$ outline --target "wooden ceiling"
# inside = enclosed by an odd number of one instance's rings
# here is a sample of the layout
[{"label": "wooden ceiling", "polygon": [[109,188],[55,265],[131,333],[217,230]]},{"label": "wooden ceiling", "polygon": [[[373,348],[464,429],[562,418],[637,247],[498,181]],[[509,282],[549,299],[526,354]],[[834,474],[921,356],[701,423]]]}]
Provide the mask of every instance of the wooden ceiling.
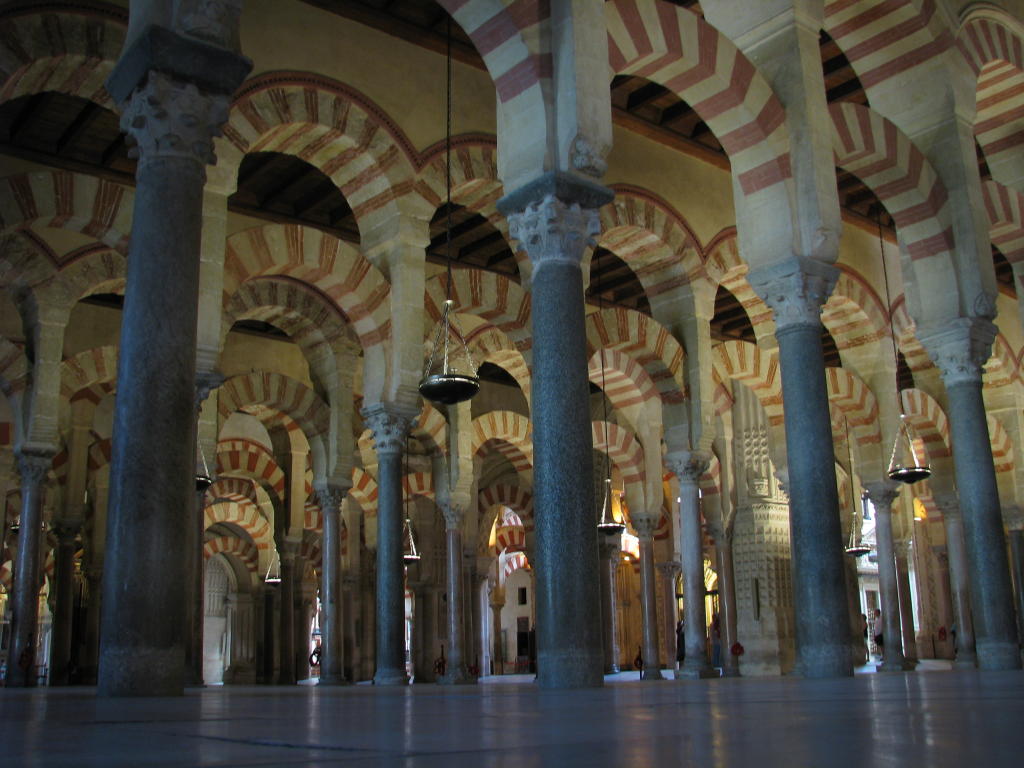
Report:
[{"label": "wooden ceiling", "polygon": [[[78,97],[49,92],[12,100],[0,106],[0,152],[133,185],[135,168],[115,113]],[[352,212],[340,190],[322,172],[298,158],[275,153],[256,153],[246,156],[240,169],[237,192],[229,199],[229,209],[267,220],[299,223],[322,229],[350,242],[359,242],[359,233]],[[688,104],[660,86],[638,77],[615,77],[610,86],[615,122],[727,168],[729,160],[713,133]],[[445,51],[448,14],[433,0],[305,0],[306,2],[440,53]],[[518,280],[516,260],[504,237],[484,217],[455,205],[451,207],[452,257],[456,264],[494,271]],[[626,262],[603,248],[593,254],[588,302],[596,305],[598,288],[604,304],[622,306],[650,314],[650,307],[639,280]],[[828,102],[845,101],[866,104],[868,100],[849,62],[826,33],[821,33],[819,44]],[[837,168],[837,188],[843,209],[891,228],[893,223],[873,193],[851,174]],[[716,338],[749,338],[753,332],[740,321],[742,308],[728,292],[717,300],[713,329]],[[431,221],[428,261],[445,262],[448,207],[442,204]],[[484,64],[459,25],[451,24],[453,57],[481,69]],[[1002,291],[1014,292],[1012,273],[1000,253],[993,252]],[[700,2],[675,0],[675,4],[701,15]],[[979,149],[979,164],[984,179],[990,175]]]}]

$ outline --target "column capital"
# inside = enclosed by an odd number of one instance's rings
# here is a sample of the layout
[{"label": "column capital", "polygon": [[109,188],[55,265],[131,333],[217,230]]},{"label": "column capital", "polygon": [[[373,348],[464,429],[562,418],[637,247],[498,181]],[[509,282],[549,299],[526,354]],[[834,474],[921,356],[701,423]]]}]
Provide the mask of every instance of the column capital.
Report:
[{"label": "column capital", "polygon": [[336,485],[327,485],[314,488],[314,492],[322,513],[326,514],[329,512],[340,513],[341,506],[348,492],[348,488]]},{"label": "column capital", "polygon": [[52,465],[53,453],[49,452],[21,450],[16,453],[17,466],[22,485],[36,485],[44,481],[46,475]]},{"label": "column capital", "polygon": [[213,370],[198,373],[196,377],[195,402],[195,407],[197,412],[201,411],[202,405],[214,389],[218,388],[224,383],[226,379],[219,371]]},{"label": "column capital", "polygon": [[677,561],[665,561],[663,562],[656,563],[657,570],[664,576],[669,579],[675,579],[681,571],[681,563]]},{"label": "column capital", "polygon": [[647,540],[652,540],[659,520],[653,516],[634,514],[631,521],[638,538],[642,541]]},{"label": "column capital", "polygon": [[608,560],[616,557],[621,550],[621,541],[620,534],[612,535],[599,536],[599,552],[601,560]]},{"label": "column capital", "polygon": [[527,206],[524,210],[510,215],[508,219],[510,235],[518,242],[519,250],[525,251],[535,268],[550,263],[565,263],[579,266],[586,248],[600,231],[600,221],[597,209],[581,207],[579,203],[564,201],[552,195],[548,195],[540,200]]},{"label": "column capital", "polygon": [[123,113],[120,124],[130,140],[129,156],[138,158],[140,166],[157,159],[189,159],[202,167],[216,162],[213,146],[213,138],[220,135],[223,124],[227,122],[230,95],[202,91],[193,83],[156,70],[149,72],[147,77],[122,105]]},{"label": "column capital", "polygon": [[1008,505],[1002,506],[1002,514],[1004,523],[1007,529],[1011,531],[1024,529],[1024,511],[1017,505]]},{"label": "column capital", "polygon": [[898,496],[902,487],[900,483],[887,479],[865,483],[863,487],[870,501],[877,511],[889,511],[892,505]]},{"label": "column capital", "polygon": [[909,557],[911,549],[911,540],[896,540],[893,545],[895,553],[897,557]]},{"label": "column capital", "polygon": [[681,484],[696,484],[701,476],[710,467],[711,454],[704,451],[677,451],[666,455],[665,462]]},{"label": "column capital", "polygon": [[83,520],[79,518],[64,518],[53,521],[50,528],[58,540],[58,544],[72,544],[81,530]]},{"label": "column capital", "polygon": [[[446,529],[460,529],[465,516],[465,507],[449,500],[440,502],[441,511],[445,522]],[[471,552],[467,555],[475,558],[475,552]],[[467,556],[466,552],[463,556]]]},{"label": "column capital", "polygon": [[412,408],[393,403],[379,402],[363,408],[360,412],[366,425],[373,433],[375,448],[378,455],[400,455],[404,449],[407,436],[415,425],[415,419],[419,412]]},{"label": "column capital", "polygon": [[991,320],[981,317],[958,317],[940,325],[920,327],[917,334],[935,364],[939,369],[946,388],[967,383],[981,386],[984,363],[988,360],[998,329]]},{"label": "column capital", "polygon": [[820,316],[822,308],[833,291],[840,271],[832,265],[816,259],[805,257],[793,257],[777,264],[753,269],[748,273],[748,280],[754,290],[772,310],[776,326],[776,333],[789,329],[809,326],[818,327],[821,323]]},{"label": "column capital", "polygon": [[725,525],[723,521],[714,518],[705,520],[705,526],[717,546],[726,542],[732,538],[732,530]]},{"label": "column capital", "polygon": [[933,497],[934,502],[944,517],[957,520],[961,519],[961,512],[958,495],[952,492],[935,493]]}]

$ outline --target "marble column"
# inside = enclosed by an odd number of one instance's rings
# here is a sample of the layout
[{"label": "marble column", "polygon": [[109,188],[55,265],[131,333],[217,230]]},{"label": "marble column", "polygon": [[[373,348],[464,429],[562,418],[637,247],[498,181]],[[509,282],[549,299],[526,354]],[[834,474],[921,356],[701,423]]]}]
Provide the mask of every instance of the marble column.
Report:
[{"label": "marble column", "polygon": [[919,336],[942,375],[948,398],[948,415],[957,489],[963,514],[963,528],[970,573],[969,582],[978,668],[1000,670],[1018,669],[1022,666],[1004,531],[982,390],[982,366],[989,357],[997,329],[993,323],[981,317],[959,317],[938,328],[920,328]]},{"label": "marble column", "polygon": [[504,668],[505,650],[502,641],[502,630],[501,615],[505,602],[504,590],[496,587],[491,594],[490,605],[492,616],[492,621],[494,644],[493,656],[494,660],[493,675],[504,675]]},{"label": "marble column", "polygon": [[641,673],[641,681],[659,681],[665,679],[661,670],[657,624],[656,581],[653,546],[654,532],[657,526],[657,519],[649,516],[634,513],[632,522],[639,540],[640,592],[641,604],[643,667]]},{"label": "marble column", "polygon": [[976,646],[969,585],[970,576],[963,529],[963,520],[958,498],[954,493],[935,494],[935,501],[942,513],[945,530],[950,583],[956,632],[956,643],[955,661],[958,666],[973,667],[977,664]]},{"label": "marble column", "polygon": [[255,608],[253,596],[247,593],[237,593],[229,597],[233,611],[233,621],[231,629],[231,659],[230,666],[225,675],[225,683],[253,685],[256,679],[254,637],[255,619]]},{"label": "marble column", "polygon": [[795,257],[774,265],[751,270],[749,279],[753,288],[773,310],[782,384],[787,454],[793,586],[797,661],[796,672],[811,678],[853,676],[844,566],[844,543],[842,537],[831,424],[821,341],[821,309],[835,285],[839,270],[817,259]]},{"label": "marble column", "polygon": [[662,587],[661,593],[662,597],[663,619],[662,625],[665,641],[666,657],[663,664],[664,668],[671,670],[675,668],[677,652],[676,641],[677,603],[675,595],[676,580],[681,570],[680,562],[668,561],[655,564]]},{"label": "marble column", "polygon": [[897,541],[895,545],[895,558],[900,610],[902,637],[902,644],[905,661],[912,668],[918,664],[918,656],[914,624],[909,565],[910,541]]},{"label": "marble column", "polygon": [[39,594],[42,576],[41,537],[43,522],[42,507],[45,477],[51,466],[52,455],[45,453],[31,453],[23,451],[17,454],[17,465],[21,480],[21,507],[18,537],[18,548],[14,564],[11,630],[6,683],[7,687],[31,687],[36,685],[36,657],[38,642],[38,628]]},{"label": "marble column", "polygon": [[[194,398],[202,205],[206,164],[214,162],[212,141],[226,120],[231,96],[251,68],[251,62],[217,42],[207,42],[152,24],[129,42],[106,83],[107,90],[123,111],[121,124],[138,159],[124,308],[122,316],[114,424],[98,689],[99,695],[182,695],[184,683],[186,529],[182,522],[183,511],[192,507],[187,481],[194,473],[194,446],[190,442]],[[188,73],[174,72],[175,62],[187,63]],[[139,541],[160,541],[160,547],[139,546]]]},{"label": "marble column", "polygon": [[684,597],[685,647],[685,660],[675,674],[676,678],[690,679],[711,677],[716,675],[707,658],[707,619],[706,615],[703,546],[698,478],[709,468],[710,456],[703,452],[689,451],[670,454],[666,457],[666,462],[679,481],[679,525]]},{"label": "marble column", "polygon": [[600,552],[601,596],[604,657],[605,662],[604,669],[605,674],[615,674],[619,672],[618,622],[616,576],[621,550],[621,534],[604,534],[599,537]]},{"label": "marble column", "polygon": [[92,564],[84,570],[87,589],[87,603],[85,613],[85,622],[83,644],[83,662],[80,666],[81,682],[88,685],[94,685],[97,681],[97,673],[99,646],[100,614],[102,586],[102,562],[96,563],[95,559]]},{"label": "marble column", "polygon": [[74,558],[76,546],[76,538],[81,527],[81,521],[66,519],[54,524],[53,529],[58,542],[56,550],[54,587],[55,595],[55,605],[51,646],[49,686],[68,685],[72,650],[72,631],[74,600]]},{"label": "marble column", "polygon": [[277,684],[282,685],[292,685],[296,684],[295,645],[295,615],[297,543],[289,542],[278,544],[280,573],[279,594],[279,640],[278,673]]},{"label": "marble column", "polygon": [[373,680],[376,685],[406,685],[408,681],[405,667],[404,616],[405,589],[404,585],[402,485],[402,459],[406,438],[418,413],[412,408],[389,403],[378,403],[363,409],[362,414],[366,424],[373,434],[378,460],[378,524],[376,575],[376,667]]},{"label": "marble column", "polygon": [[879,589],[883,622],[883,662],[877,669],[881,672],[901,672],[908,669],[903,652],[898,582],[895,559],[892,524],[892,504],[898,496],[900,488],[896,482],[887,480],[865,484],[865,489],[874,509]]},{"label": "marble column", "polygon": [[274,656],[275,640],[274,622],[275,612],[275,604],[278,600],[279,588],[279,583],[276,587],[271,585],[264,585],[262,597],[262,612],[260,630],[262,637],[261,647],[262,651],[259,658],[260,680],[263,684],[270,685],[274,683],[275,654]]},{"label": "marble column", "polygon": [[1014,583],[1016,588],[1015,593],[1018,622],[1018,632],[1021,645],[1024,649],[1024,530],[1016,528],[1009,532],[1011,555],[1011,565]]},{"label": "marble column", "polygon": [[474,572],[473,590],[471,594],[472,620],[472,629],[473,639],[472,648],[473,654],[472,663],[477,669],[477,677],[486,674],[487,667],[485,657],[484,648],[483,616],[481,611],[483,592],[482,588],[488,577]]},{"label": "marble column", "polygon": [[447,503],[442,505],[442,511],[445,521],[446,555],[447,628],[446,669],[445,674],[439,677],[437,682],[446,685],[469,684],[477,681],[467,673],[464,648],[465,632],[465,621],[464,610],[466,602],[464,592],[462,532],[461,527],[464,517],[464,509],[457,504]]},{"label": "marble column", "polygon": [[[352,683],[356,682],[356,676],[358,668],[356,656],[357,646],[355,629],[356,625],[355,621],[358,601],[355,593],[358,588],[358,581],[353,574],[346,572],[342,576],[343,605],[341,612],[343,639],[342,657],[343,661],[343,677]],[[349,546],[358,546],[354,540]]]},{"label": "marble column", "polygon": [[740,677],[739,657],[732,654],[732,647],[738,642],[736,592],[732,530],[716,533],[716,556],[718,572],[718,584],[720,611],[722,677]]},{"label": "marble column", "polygon": [[341,574],[341,543],[342,531],[341,506],[347,489],[335,486],[327,486],[316,490],[323,521],[323,534],[321,580],[322,623],[321,628],[321,651],[319,685],[341,685],[347,683],[344,672],[344,638],[342,626],[343,600]]},{"label": "marble column", "polygon": [[600,687],[603,683],[604,657],[600,613],[597,533],[592,483],[593,465],[583,286],[581,259],[593,236],[601,230],[598,209],[614,197],[610,190],[566,173],[552,172],[500,199],[498,207],[509,219],[510,232],[531,261],[533,368],[532,389],[533,415],[535,536],[537,681],[542,688]]}]

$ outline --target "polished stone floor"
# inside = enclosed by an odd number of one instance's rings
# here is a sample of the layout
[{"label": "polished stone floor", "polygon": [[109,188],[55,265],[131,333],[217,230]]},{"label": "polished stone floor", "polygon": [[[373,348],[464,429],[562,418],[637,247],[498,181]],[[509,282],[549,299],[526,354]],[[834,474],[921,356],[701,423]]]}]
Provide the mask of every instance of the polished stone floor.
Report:
[{"label": "polished stone floor", "polygon": [[859,675],[849,680],[813,681],[791,678],[714,680],[643,683],[621,679],[596,691],[546,692],[527,682],[448,688],[426,685],[400,689],[363,686],[330,689],[302,686],[290,688],[224,687],[193,690],[178,699],[100,700],[88,689],[0,690],[0,763],[4,766],[162,766],[543,766],[547,768],[621,766],[929,766],[1024,766],[1024,673],[920,670],[911,674]]}]

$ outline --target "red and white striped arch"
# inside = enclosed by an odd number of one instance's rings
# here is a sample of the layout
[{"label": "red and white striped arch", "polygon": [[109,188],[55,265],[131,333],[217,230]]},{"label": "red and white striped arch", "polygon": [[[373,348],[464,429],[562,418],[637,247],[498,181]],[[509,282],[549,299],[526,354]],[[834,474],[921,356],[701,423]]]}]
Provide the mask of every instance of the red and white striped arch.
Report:
[{"label": "red and white striped arch", "polygon": [[634,358],[615,350],[600,350],[592,354],[588,364],[588,374],[591,382],[602,389],[615,409],[627,412],[635,406],[642,405],[660,398],[653,382],[646,372]]},{"label": "red and white striped arch", "polygon": [[14,175],[0,179],[0,232],[17,229],[24,229],[34,224],[43,227],[65,229],[83,234],[126,254],[130,235],[134,193],[130,188],[90,176],[64,171],[50,171]]},{"label": "red and white striped arch", "polygon": [[208,560],[218,554],[235,557],[243,563],[251,575],[258,575],[258,551],[254,544],[236,536],[220,536],[206,541],[203,548],[204,559]]},{"label": "red and white striped arch", "polygon": [[96,387],[108,387],[111,392],[117,376],[117,347],[105,346],[89,349],[63,361],[60,366],[61,378],[61,397],[70,402],[81,395],[98,403],[94,396],[99,394]]},{"label": "red and white striped arch", "polygon": [[436,451],[445,452],[447,447],[447,423],[443,415],[428,401],[424,400],[422,409],[416,420],[416,426],[412,431],[412,436],[418,440],[430,451]]},{"label": "red and white striped arch", "polygon": [[[956,45],[977,78],[975,135],[995,176],[999,178],[999,165],[1003,159],[1019,161],[1020,155],[1024,150],[1024,106],[1021,101],[1021,95],[1024,91],[1024,40],[1019,32],[1011,28],[1009,20],[1001,18],[1002,12],[992,7],[982,7],[969,15],[957,34]],[[1022,28],[1018,19],[1016,29]]]},{"label": "red and white striped arch", "polygon": [[774,332],[774,317],[767,305],[752,289],[747,279],[748,265],[740,259],[736,227],[729,227],[718,233],[709,244],[707,250],[706,268],[709,279],[727,289],[737,300],[747,314],[755,333],[756,339],[771,338]]},{"label": "red and white striped arch", "polygon": [[8,397],[24,392],[28,384],[27,380],[29,368],[29,364],[24,352],[4,337],[0,337],[0,390]]},{"label": "red and white striped arch", "polygon": [[984,387],[1000,387],[1019,380],[1019,372],[1017,358],[1005,336],[1001,332],[996,335],[993,345],[992,353],[985,365],[983,379]]},{"label": "red and white striped arch", "polygon": [[988,180],[982,183],[983,197],[990,226],[991,242],[996,245],[1010,263],[1014,264],[1024,261],[1024,194],[1016,190],[992,180]]},{"label": "red and white striped arch", "polygon": [[822,311],[822,322],[829,331],[840,351],[889,338],[888,313],[881,298],[861,276],[845,265],[840,265],[840,273],[835,287]]},{"label": "red and white striped arch", "polygon": [[204,529],[219,523],[230,523],[245,531],[252,539],[257,550],[269,552],[273,546],[273,533],[269,521],[263,516],[255,505],[230,501],[221,501],[206,508],[204,512]]},{"label": "red and white striped arch", "polygon": [[905,297],[902,295],[894,299],[892,314],[892,325],[896,338],[899,351],[903,354],[908,366],[913,373],[933,367],[931,359],[924,347],[916,335],[916,324],[908,313]]},{"label": "red and white striped arch", "polygon": [[644,481],[646,476],[643,450],[639,442],[632,433],[616,424],[602,421],[591,421],[593,449],[607,454],[621,473],[628,499],[634,503],[644,502]]},{"label": "red and white striped arch", "polygon": [[472,423],[473,435],[472,449],[474,456],[487,441],[494,439],[500,440],[519,448],[532,463],[532,438],[529,420],[523,415],[510,411],[492,411],[474,419]]},{"label": "red and white striped arch", "polygon": [[528,559],[525,553],[520,551],[512,553],[506,560],[503,570],[502,577],[502,582],[506,581],[516,571],[522,569],[529,569],[530,567]]},{"label": "red and white striped arch", "polygon": [[[478,509],[483,513],[492,508],[502,506],[514,510],[521,520],[527,533],[531,533],[534,528],[533,498],[531,493],[526,489],[519,486],[504,484],[494,484],[478,492]],[[494,518],[493,516],[490,520],[482,520],[481,528],[489,530]]]},{"label": "red and white striped arch", "polygon": [[240,164],[242,155],[258,152],[276,152],[294,155],[317,168],[332,180],[344,195],[364,236],[376,224],[400,213],[402,197],[409,197],[414,187],[414,149],[406,136],[384,111],[365,95],[346,85],[314,73],[282,71],[265,73],[249,80],[236,94],[223,135],[238,153],[234,158],[225,157],[222,161]]},{"label": "red and white striped arch", "polygon": [[952,34],[938,13],[938,4],[933,0],[828,0],[825,4],[824,27],[846,56],[870,97],[871,89],[945,52],[953,44]]},{"label": "red and white striped arch", "polygon": [[859,446],[880,445],[881,436],[878,418],[879,410],[875,395],[861,379],[845,368],[829,367],[825,369],[828,399],[841,410]]},{"label": "red and white striped arch", "polygon": [[87,466],[89,472],[95,472],[110,464],[112,453],[112,442],[110,438],[103,438],[105,439],[95,441],[89,448]]},{"label": "red and white striped arch", "polygon": [[763,350],[753,344],[736,340],[732,340],[716,345],[713,349],[714,354],[712,364],[721,380],[732,379],[742,383],[751,389],[764,409],[769,422],[773,427],[781,424],[783,420],[781,383],[777,359],[774,353]]},{"label": "red and white striped arch", "polygon": [[696,15],[675,5],[657,0],[612,0],[605,5],[609,39],[609,60],[612,73],[639,76],[658,83],[680,96],[701,116],[728,153],[739,189],[747,196],[786,182],[792,176],[784,109],[766,81],[747,58],[723,35]]},{"label": "red and white striped arch", "polygon": [[268,449],[253,441],[242,439],[231,439],[218,442],[216,457],[216,472],[219,477],[236,476],[253,479],[274,494],[279,502],[283,503],[285,497],[286,481],[285,475]]},{"label": "red and white striped arch", "polygon": [[308,439],[328,432],[330,421],[329,407],[318,395],[296,380],[277,372],[256,372],[232,377],[219,388],[218,411],[224,421],[234,412],[253,405],[264,406],[274,409],[294,420]]},{"label": "red and white striped arch", "polygon": [[489,362],[502,368],[515,379],[529,405],[531,390],[531,374],[524,355],[505,333],[492,325],[483,324],[466,335],[466,341],[472,355],[474,363],[478,366],[484,362]]},{"label": "red and white striped arch", "polygon": [[205,505],[211,504],[219,499],[223,499],[243,503],[250,503],[259,505],[260,501],[256,490],[256,486],[251,478],[233,477],[218,477],[206,492],[204,498]]},{"label": "red and white striped arch", "polygon": [[[452,274],[451,298],[457,312],[480,318],[505,333],[520,352],[529,350],[531,343],[529,330],[531,299],[530,294],[503,275],[476,269],[456,269]],[[431,338],[436,325],[440,320],[447,293],[447,278],[443,273],[426,281],[424,309],[426,318],[429,322],[424,323],[426,337]]]},{"label": "red and white striped arch", "polygon": [[677,404],[683,402],[686,390],[684,366],[685,356],[682,346],[666,329],[648,316],[633,310],[617,307],[588,315],[586,321],[588,354],[593,355],[595,351],[602,349],[614,350],[630,356],[642,366],[657,389],[663,404]]},{"label": "red and white striped arch", "polygon": [[269,224],[235,233],[228,238],[225,253],[224,282],[224,306],[229,306],[232,297],[243,283],[258,277],[279,276],[295,279],[311,286],[339,309],[351,325],[364,350],[382,343],[390,334],[390,287],[383,275],[352,246],[322,231],[297,225]]},{"label": "red and white striped arch", "polygon": [[905,415],[923,443],[929,457],[934,460],[952,457],[948,420],[943,410],[931,396],[919,389],[906,389],[901,392],[902,405]]},{"label": "red and white striped arch", "polygon": [[30,5],[15,6],[0,12],[0,34],[5,54],[0,69],[0,103],[26,95],[52,91],[77,96],[111,109],[113,104],[104,84],[119,56],[125,40],[127,25],[127,11],[110,5],[37,4],[35,8]]},{"label": "red and white striped arch", "polygon": [[378,487],[374,478],[362,468],[356,467],[353,471],[353,483],[348,493],[348,497],[352,498],[359,506],[367,517],[372,517],[376,515],[378,492]]},{"label": "red and white striped arch", "polygon": [[431,472],[421,472],[405,474],[402,479],[403,499],[411,499],[416,496],[422,496],[430,499],[434,499],[434,489],[433,476]]},{"label": "red and white striped arch", "polygon": [[996,472],[1011,472],[1014,467],[1014,455],[1013,444],[1007,432],[998,419],[991,415],[987,415],[988,433],[989,431],[992,453]]},{"label": "red and white striped arch", "polygon": [[913,260],[941,258],[952,269],[953,232],[946,188],[929,162],[906,135],[891,122],[867,107],[850,103],[836,103],[829,107],[833,125],[833,147],[837,165],[854,174],[877,195],[893,218],[908,253]]},{"label": "red and white striped arch", "polygon": [[681,215],[665,200],[643,189],[623,184],[612,186],[616,194],[615,199],[600,209],[602,233],[596,244],[611,251],[628,263],[645,289],[646,295],[650,298],[689,282],[702,272],[703,263],[697,239]]}]

